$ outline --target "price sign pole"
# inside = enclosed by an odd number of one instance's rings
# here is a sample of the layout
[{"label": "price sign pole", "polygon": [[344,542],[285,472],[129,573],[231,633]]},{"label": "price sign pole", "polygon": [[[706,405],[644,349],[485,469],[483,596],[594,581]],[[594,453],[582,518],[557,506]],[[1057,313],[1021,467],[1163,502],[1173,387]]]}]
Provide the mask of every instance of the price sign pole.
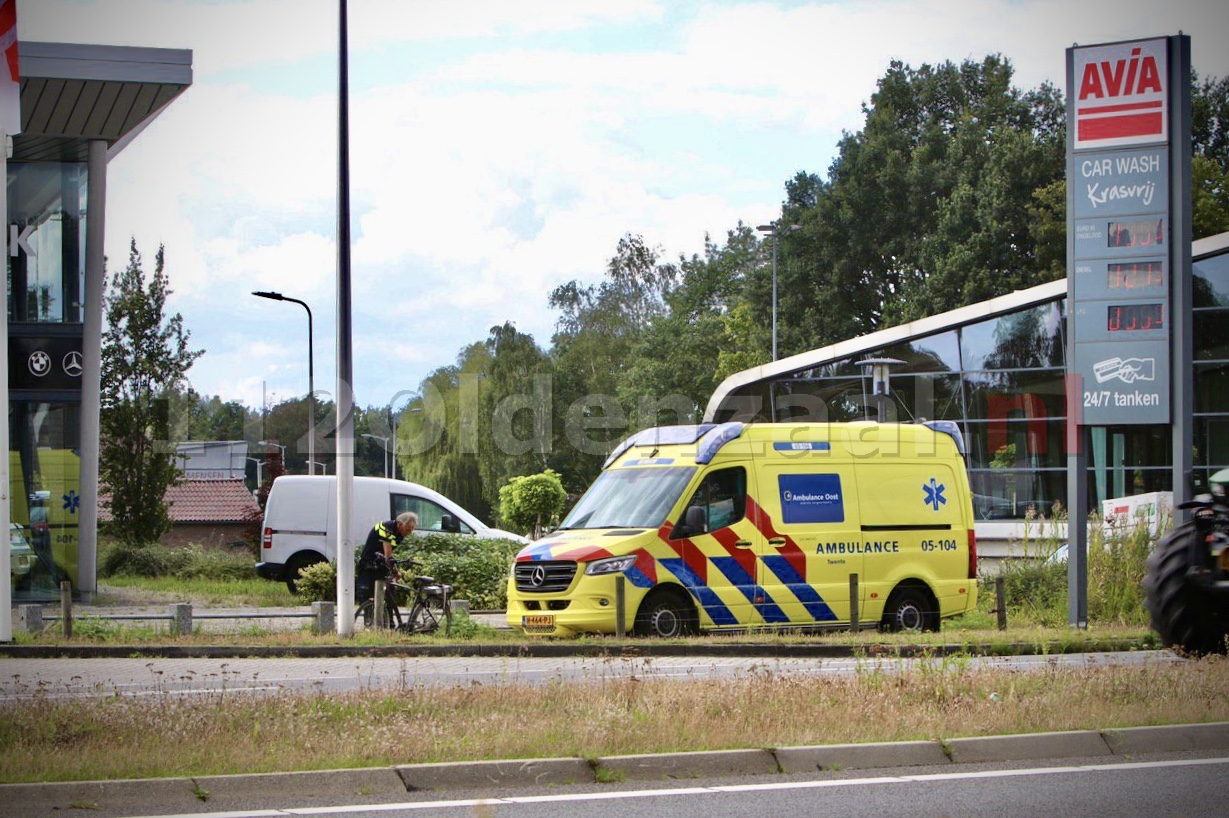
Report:
[{"label": "price sign pole", "polygon": [[1087,626],[1087,520],[1088,514],[1087,427],[1173,424],[1175,505],[1187,494],[1191,468],[1190,211],[1189,36],[1166,37],[1067,49],[1068,333],[1069,622],[1078,628]]}]

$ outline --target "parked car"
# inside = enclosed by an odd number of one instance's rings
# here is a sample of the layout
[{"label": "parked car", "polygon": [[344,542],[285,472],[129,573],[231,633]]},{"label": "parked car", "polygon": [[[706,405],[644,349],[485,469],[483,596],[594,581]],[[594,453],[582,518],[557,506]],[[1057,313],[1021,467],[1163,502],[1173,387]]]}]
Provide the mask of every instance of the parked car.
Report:
[{"label": "parked car", "polygon": [[15,523],[10,523],[11,582],[14,588],[21,588],[28,585],[34,565],[35,557],[22,525]]},{"label": "parked car", "polygon": [[[296,592],[299,572],[310,565],[334,559],[336,538],[336,476],[283,475],[273,482],[266,505],[261,538],[260,562],[256,565],[257,574],[267,579],[286,582],[292,592]],[[374,477],[354,477],[351,536],[356,551],[361,549],[372,526],[407,511],[415,512],[419,517],[418,536],[428,536],[433,531],[513,540],[526,544],[530,541],[521,535],[489,527],[448,498],[428,488],[412,482]]]}]

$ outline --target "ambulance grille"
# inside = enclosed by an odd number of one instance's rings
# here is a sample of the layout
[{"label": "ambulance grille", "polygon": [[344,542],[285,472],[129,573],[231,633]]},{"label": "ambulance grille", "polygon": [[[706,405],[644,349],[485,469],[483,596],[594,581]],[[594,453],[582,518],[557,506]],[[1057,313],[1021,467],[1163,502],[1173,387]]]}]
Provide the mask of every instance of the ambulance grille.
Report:
[{"label": "ambulance grille", "polygon": [[519,591],[529,593],[552,593],[566,590],[571,584],[577,568],[577,563],[573,561],[528,561],[516,563],[515,572],[516,586]]}]

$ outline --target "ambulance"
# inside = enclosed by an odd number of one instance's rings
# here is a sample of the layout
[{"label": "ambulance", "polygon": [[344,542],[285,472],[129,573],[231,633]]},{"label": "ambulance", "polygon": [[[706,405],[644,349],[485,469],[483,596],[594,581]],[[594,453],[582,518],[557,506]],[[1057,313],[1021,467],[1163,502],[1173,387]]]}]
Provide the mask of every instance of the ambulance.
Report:
[{"label": "ambulance", "polygon": [[671,637],[715,630],[849,628],[855,611],[859,621],[889,630],[938,630],[941,619],[972,611],[977,599],[977,558],[971,498],[961,433],[953,421],[919,424],[722,423],[651,428],[629,437],[608,457],[602,472],[556,530],[518,552],[509,577],[507,623],[522,633],[557,636],[624,631],[646,636]]}]

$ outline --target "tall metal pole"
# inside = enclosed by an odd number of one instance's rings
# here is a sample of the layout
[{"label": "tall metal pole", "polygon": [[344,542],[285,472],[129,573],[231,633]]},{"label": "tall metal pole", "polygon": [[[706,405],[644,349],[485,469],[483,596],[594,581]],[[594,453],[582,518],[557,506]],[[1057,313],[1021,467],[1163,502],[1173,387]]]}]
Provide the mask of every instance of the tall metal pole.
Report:
[{"label": "tall metal pole", "polygon": [[777,300],[778,296],[777,281],[778,243],[778,232],[774,229],[772,233],[773,254],[772,277],[772,360],[775,362],[778,358],[777,329]]},{"label": "tall metal pole", "polygon": [[339,98],[337,251],[338,255],[336,432],[337,542],[336,554],[337,592],[336,624],[339,636],[348,637],[353,635],[354,589],[354,548],[352,526],[352,497],[354,480],[353,397],[351,390],[353,382],[351,302],[349,168],[348,155],[348,25],[346,0],[339,0],[339,55],[338,94]]},{"label": "tall metal pole", "polygon": [[300,305],[306,310],[308,319],[309,377],[309,386],[308,401],[309,405],[308,430],[308,475],[314,474],[314,459],[315,455],[314,430],[316,413],[315,404],[314,375],[313,330],[313,316],[309,305],[304,301],[275,292],[265,291],[253,291],[253,295],[271,300],[292,302]]}]

